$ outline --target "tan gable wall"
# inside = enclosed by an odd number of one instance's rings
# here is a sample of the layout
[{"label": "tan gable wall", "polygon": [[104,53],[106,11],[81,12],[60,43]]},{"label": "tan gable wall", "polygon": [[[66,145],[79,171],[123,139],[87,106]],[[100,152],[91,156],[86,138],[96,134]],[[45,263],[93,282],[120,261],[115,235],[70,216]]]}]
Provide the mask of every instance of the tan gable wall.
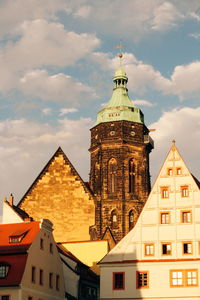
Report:
[{"label": "tan gable wall", "polygon": [[67,241],[88,240],[90,239],[89,232],[89,226],[94,225],[95,211],[94,200],[82,181],[72,166],[67,160],[67,159],[62,151],[58,151],[27,193],[19,204],[19,207],[27,212],[32,217],[36,220],[39,220],[45,218],[49,219],[54,225],[54,234],[55,240],[60,242]]}]

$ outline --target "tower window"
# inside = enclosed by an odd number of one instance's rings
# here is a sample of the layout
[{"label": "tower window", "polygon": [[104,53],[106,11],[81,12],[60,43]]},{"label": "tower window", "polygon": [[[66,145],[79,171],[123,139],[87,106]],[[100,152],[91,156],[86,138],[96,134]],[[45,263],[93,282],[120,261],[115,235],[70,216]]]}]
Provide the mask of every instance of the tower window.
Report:
[{"label": "tower window", "polygon": [[135,167],[133,159],[130,159],[129,162],[129,193],[134,193],[135,189]]},{"label": "tower window", "polygon": [[131,230],[134,226],[134,213],[132,209],[129,213],[129,230]]},{"label": "tower window", "polygon": [[136,272],[137,280],[137,288],[148,288],[149,284],[149,275],[147,271],[139,271],[141,272]]},{"label": "tower window", "polygon": [[4,279],[7,275],[10,267],[11,266],[6,263],[2,262],[1,264],[0,262],[0,279]]},{"label": "tower window", "polygon": [[117,224],[118,226],[117,221],[117,214],[116,210],[113,210],[111,213],[111,222],[112,228],[117,228]]},{"label": "tower window", "polygon": [[117,163],[116,159],[112,158],[111,158],[108,164],[108,189],[109,193],[114,194],[116,193],[117,177]]}]

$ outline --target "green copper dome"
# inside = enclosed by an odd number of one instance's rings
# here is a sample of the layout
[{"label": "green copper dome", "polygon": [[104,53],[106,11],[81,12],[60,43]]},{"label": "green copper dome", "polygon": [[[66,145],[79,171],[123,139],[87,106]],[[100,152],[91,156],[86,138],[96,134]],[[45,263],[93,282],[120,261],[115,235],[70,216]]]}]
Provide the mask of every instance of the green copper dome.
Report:
[{"label": "green copper dome", "polygon": [[111,98],[105,108],[98,112],[97,119],[97,124],[105,122],[120,121],[124,120],[139,123],[144,123],[143,114],[140,109],[135,106],[134,106],[129,97],[128,92],[127,85],[128,79],[126,75],[126,73],[122,67],[120,66],[116,71],[113,79],[114,83],[113,93]]}]

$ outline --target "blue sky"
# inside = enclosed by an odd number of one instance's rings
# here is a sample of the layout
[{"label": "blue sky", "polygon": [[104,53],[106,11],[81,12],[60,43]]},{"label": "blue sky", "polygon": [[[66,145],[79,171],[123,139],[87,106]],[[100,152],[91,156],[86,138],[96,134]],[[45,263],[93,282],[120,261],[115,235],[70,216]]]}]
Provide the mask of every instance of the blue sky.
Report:
[{"label": "blue sky", "polygon": [[90,129],[95,123],[97,113],[111,97],[113,84],[112,79],[115,70],[119,64],[117,45],[122,41],[124,56],[122,62],[128,77],[129,96],[144,113],[146,125],[157,130],[151,134],[155,142],[155,148],[151,155],[151,173],[154,180],[174,138],[190,170],[199,178],[200,128],[200,0],[176,0],[172,1],[156,0],[127,0],[123,2],[116,0],[93,1],[89,0],[14,0],[0,0],[0,162],[0,194],[1,200],[12,192],[17,203],[55,151],[60,145],[84,180],[88,180],[89,166],[89,155]]}]

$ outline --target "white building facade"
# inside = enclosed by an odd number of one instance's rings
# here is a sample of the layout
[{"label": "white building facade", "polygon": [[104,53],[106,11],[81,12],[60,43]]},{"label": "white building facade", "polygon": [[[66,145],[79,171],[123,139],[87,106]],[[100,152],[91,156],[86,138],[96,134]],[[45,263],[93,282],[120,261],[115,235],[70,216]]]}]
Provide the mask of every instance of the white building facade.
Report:
[{"label": "white building facade", "polygon": [[176,147],[174,142],[163,165],[152,190],[140,216],[135,226],[115,247],[100,263],[101,272],[100,293],[101,300],[114,299],[178,299],[185,300],[200,299],[200,194],[199,183],[195,177],[190,173]]}]

